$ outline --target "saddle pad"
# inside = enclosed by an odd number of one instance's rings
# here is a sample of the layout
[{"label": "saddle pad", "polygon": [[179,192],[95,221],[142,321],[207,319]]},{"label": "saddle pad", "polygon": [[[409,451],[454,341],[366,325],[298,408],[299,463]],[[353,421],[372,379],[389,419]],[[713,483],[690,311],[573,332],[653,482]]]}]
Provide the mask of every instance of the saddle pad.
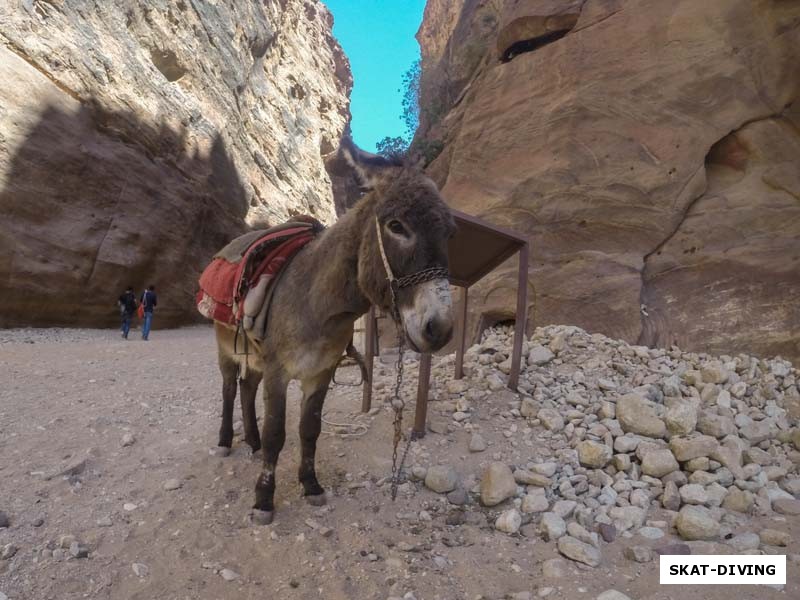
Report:
[{"label": "saddle pad", "polygon": [[266,280],[258,289],[261,298],[269,298],[272,294],[265,294],[266,287],[271,285],[276,275],[298,251],[313,239],[321,228],[314,224],[302,222],[290,222],[269,230],[248,233],[237,238],[216,255],[200,276],[196,303],[199,312],[207,318],[231,325],[238,325],[242,319],[246,299],[249,292],[258,286],[259,281]]}]

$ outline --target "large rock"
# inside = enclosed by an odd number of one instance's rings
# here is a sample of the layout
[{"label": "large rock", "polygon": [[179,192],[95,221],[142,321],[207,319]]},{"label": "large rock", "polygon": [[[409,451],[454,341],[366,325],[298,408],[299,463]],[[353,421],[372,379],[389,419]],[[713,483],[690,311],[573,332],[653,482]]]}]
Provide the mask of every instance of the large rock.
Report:
[{"label": "large rock", "polygon": [[437,493],[446,493],[455,489],[458,483],[458,475],[452,467],[444,465],[436,465],[428,468],[424,481],[426,487]]},{"label": "large rock", "polygon": [[724,383],[728,380],[729,376],[728,372],[720,361],[709,361],[711,362],[704,364],[700,370],[702,381],[705,383],[720,384]]},{"label": "large rock", "polygon": [[735,443],[728,444],[726,441],[726,445],[718,445],[708,456],[717,461],[727,468],[737,480],[745,477],[742,465],[742,449]]},{"label": "large rock", "polygon": [[581,442],[577,445],[577,449],[579,461],[582,466],[595,469],[603,468],[612,458],[613,452],[611,447],[595,441],[586,440]]},{"label": "large rock", "polygon": [[766,419],[761,421],[753,421],[740,428],[740,436],[746,439],[752,444],[754,445],[774,437],[777,430],[774,423],[771,419]]},{"label": "large rock", "polygon": [[518,532],[521,524],[521,515],[517,509],[511,509],[503,512],[495,521],[495,528],[498,530],[508,534],[514,534]]},{"label": "large rock", "polygon": [[661,450],[651,450],[646,453],[642,461],[642,472],[646,475],[659,478],[679,469],[679,465],[675,457],[671,451],[666,448]]},{"label": "large rock", "polygon": [[675,457],[678,461],[683,462],[702,457],[709,457],[718,448],[718,443],[716,439],[710,436],[701,435],[690,437],[674,437],[669,440],[670,448]]},{"label": "large rock", "polygon": [[[530,261],[529,312],[535,310],[537,324],[568,322],[630,341],[730,353],[736,350],[800,358],[795,332],[799,324],[793,300],[800,295],[800,273],[793,259],[800,230],[800,182],[796,168],[800,155],[797,57],[800,53],[798,2],[753,3],[724,0],[640,0],[539,2],[510,0],[475,2],[429,0],[418,36],[422,49],[421,120],[415,144],[454,207],[528,234],[535,259]],[[516,269],[510,266],[492,274],[471,289],[470,330],[476,330],[480,316],[514,315]]]},{"label": "large rock", "polygon": [[524,513],[538,513],[547,511],[549,507],[549,503],[546,496],[543,491],[540,493],[529,493],[522,499],[521,510]]},{"label": "large rock", "polygon": [[718,414],[708,411],[702,411],[698,418],[697,425],[697,429],[704,434],[718,438],[723,438],[736,432],[736,427],[732,418],[728,416]]},{"label": "large rock", "polygon": [[158,326],[199,319],[193,301],[199,271],[215,252],[250,225],[282,221],[297,213],[309,213],[329,223],[335,218],[333,194],[323,159],[334,151],[349,119],[348,98],[351,81],[348,62],[331,33],[332,17],[322,3],[299,0],[232,0],[223,3],[151,2],[144,0],[107,0],[88,7],[82,2],[2,2],[0,8],[0,250],[0,327],[23,324],[96,325],[117,324],[116,298],[129,283],[138,289],[155,282],[159,293]]},{"label": "large rock", "polygon": [[566,534],[566,523],[562,517],[552,512],[547,512],[542,515],[539,527],[543,537],[546,541],[550,541],[558,539]]},{"label": "large rock", "polygon": [[788,546],[792,539],[790,533],[785,531],[770,529],[764,529],[759,534],[760,541],[766,545],[783,547]]},{"label": "large rock", "polygon": [[669,480],[665,485],[661,500],[662,505],[666,510],[676,511],[681,507],[681,498],[677,484]]},{"label": "large rock", "polygon": [[526,469],[516,469],[513,474],[516,482],[521,485],[534,486],[545,488],[550,486],[552,482],[549,478],[537,473],[532,472]]},{"label": "large rock", "polygon": [[800,515],[800,500],[792,498],[781,497],[776,499],[772,502],[772,509],[776,512],[783,515],[789,515],[793,516]]},{"label": "large rock", "polygon": [[615,528],[621,532],[631,529],[637,529],[643,526],[646,516],[646,510],[636,506],[615,506],[609,510],[608,514],[613,519]]},{"label": "large rock", "polygon": [[720,524],[713,516],[709,510],[700,506],[686,505],[680,511],[676,520],[675,525],[681,537],[686,540],[709,540],[714,539],[719,535]]},{"label": "large rock", "polygon": [[685,504],[696,505],[703,505],[707,503],[709,499],[709,496],[703,486],[698,484],[688,484],[683,486],[679,490],[682,502]]},{"label": "large rock", "polygon": [[749,513],[753,506],[755,501],[753,493],[746,490],[741,490],[733,485],[729,490],[723,501],[722,506],[724,509],[744,513]]},{"label": "large rock", "polygon": [[555,358],[555,356],[551,350],[540,345],[535,345],[530,350],[527,359],[528,364],[540,366],[545,365]]},{"label": "large rock", "polygon": [[517,491],[517,486],[512,471],[505,463],[495,462],[488,466],[483,475],[480,484],[480,498],[483,505],[488,506],[494,506],[515,495]]},{"label": "large rock", "polygon": [[565,425],[564,420],[556,409],[542,408],[537,412],[537,418],[540,419],[544,427],[549,430],[554,432],[558,432],[564,429]]},{"label": "large rock", "polygon": [[645,436],[659,438],[664,437],[667,431],[663,420],[659,417],[653,404],[638,394],[632,393],[621,397],[617,402],[616,411],[617,418],[623,430]]},{"label": "large rock", "polygon": [[697,421],[697,408],[692,402],[682,401],[675,404],[667,410],[664,419],[666,425],[670,433],[674,435],[690,435],[695,429]]},{"label": "large rock", "polygon": [[600,550],[571,536],[567,535],[559,538],[557,544],[559,552],[565,556],[571,559],[588,565],[594,567],[599,565],[601,561],[601,557]]}]

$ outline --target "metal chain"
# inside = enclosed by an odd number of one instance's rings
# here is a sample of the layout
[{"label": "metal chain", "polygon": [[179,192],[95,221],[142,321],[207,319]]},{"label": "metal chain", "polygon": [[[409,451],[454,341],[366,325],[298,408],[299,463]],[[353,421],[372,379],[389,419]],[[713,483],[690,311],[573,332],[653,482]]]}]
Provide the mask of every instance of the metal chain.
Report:
[{"label": "metal chain", "polygon": [[413,428],[409,435],[398,465],[398,448],[402,438],[403,413],[405,406],[401,393],[404,365],[405,333],[402,326],[402,321],[396,301],[396,293],[399,289],[435,279],[449,277],[449,271],[445,268],[435,267],[420,271],[411,275],[390,281],[391,306],[392,316],[396,326],[398,353],[395,387],[392,402],[394,413],[394,438],[392,458],[391,494],[392,501],[396,500],[399,483],[402,476],[404,466],[411,444],[415,438]]},{"label": "metal chain", "polygon": [[397,279],[397,284],[398,288],[406,287],[435,279],[447,279],[449,276],[449,272],[447,268],[439,267],[432,267],[407,276]]},{"label": "metal chain", "polygon": [[[396,379],[394,392],[392,400],[392,405],[394,412],[394,438],[392,460],[391,497],[393,502],[396,498],[399,482],[405,460],[411,441],[410,435],[408,442],[398,467],[398,447],[402,438],[402,432],[403,412],[405,404],[401,394],[401,389],[404,365],[404,335],[402,331],[402,327],[396,322],[396,326],[398,349],[398,357],[396,369]],[[393,310],[396,310],[394,304],[393,302]]]}]

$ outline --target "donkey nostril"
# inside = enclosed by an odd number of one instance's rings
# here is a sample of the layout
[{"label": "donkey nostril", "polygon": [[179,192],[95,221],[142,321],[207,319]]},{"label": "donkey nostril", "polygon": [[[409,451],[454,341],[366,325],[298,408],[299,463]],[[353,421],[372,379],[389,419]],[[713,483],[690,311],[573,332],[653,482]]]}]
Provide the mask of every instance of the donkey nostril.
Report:
[{"label": "donkey nostril", "polygon": [[434,345],[438,347],[446,343],[451,338],[452,328],[448,320],[434,317],[428,320],[425,325],[424,334],[427,340]]},{"label": "donkey nostril", "polygon": [[425,333],[428,338],[432,339],[436,337],[436,326],[435,319],[432,318],[427,321],[425,328]]}]

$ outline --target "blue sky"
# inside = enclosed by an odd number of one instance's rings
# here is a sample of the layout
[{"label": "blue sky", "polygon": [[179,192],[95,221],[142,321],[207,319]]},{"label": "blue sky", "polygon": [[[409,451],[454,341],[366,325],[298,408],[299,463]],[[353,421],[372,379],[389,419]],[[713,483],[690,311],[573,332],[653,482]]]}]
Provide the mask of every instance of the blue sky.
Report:
[{"label": "blue sky", "polygon": [[351,98],[352,128],[354,141],[363,149],[374,152],[376,142],[386,136],[402,136],[405,128],[401,119],[402,75],[419,56],[419,47],[414,36],[421,22],[426,0],[323,0],[334,15],[334,34],[341,44],[350,61],[354,79],[354,86]]}]

